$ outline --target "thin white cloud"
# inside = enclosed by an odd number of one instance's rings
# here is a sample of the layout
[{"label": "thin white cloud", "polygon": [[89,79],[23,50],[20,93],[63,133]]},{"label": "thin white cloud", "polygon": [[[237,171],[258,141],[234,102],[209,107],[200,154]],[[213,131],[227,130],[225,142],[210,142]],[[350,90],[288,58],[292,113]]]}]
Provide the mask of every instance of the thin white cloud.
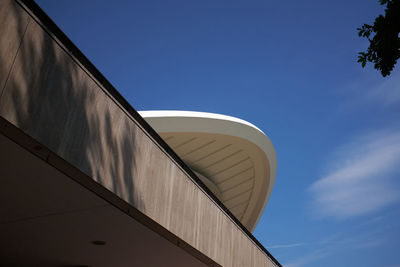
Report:
[{"label": "thin white cloud", "polygon": [[310,263],[326,257],[330,255],[330,253],[324,250],[319,250],[312,253],[299,258],[291,262],[285,263],[287,264],[283,264],[283,266],[288,267],[298,267],[310,265],[308,264]]},{"label": "thin white cloud", "polygon": [[[312,241],[310,242],[296,243],[285,245],[279,245],[267,247],[268,248],[283,248],[279,251],[283,256],[282,250],[288,252],[286,254],[286,258],[292,254],[290,248],[293,247],[298,247],[294,250],[298,250],[302,246],[306,246],[305,251],[302,247],[302,250],[306,252],[300,256],[284,261],[283,267],[294,267],[309,266],[310,263],[328,258],[327,261],[329,261],[329,257],[337,258],[346,251],[353,251],[359,249],[369,249],[378,247],[386,243],[387,239],[382,233],[377,227],[370,229],[366,232],[361,232],[355,233],[355,228],[346,228],[345,231],[340,232],[336,232],[326,236],[321,240]],[[382,217],[377,217],[371,220],[367,223],[373,224],[383,219]]]},{"label": "thin white cloud", "polygon": [[326,217],[333,217],[341,219],[362,215],[374,212],[383,208],[399,199],[399,192],[396,184],[393,179],[393,174],[399,174],[400,164],[400,131],[380,131],[362,137],[341,148],[334,156],[331,160],[330,168],[327,173],[320,179],[312,184],[309,189],[313,196],[314,203],[313,208],[319,216]]},{"label": "thin white cloud", "polygon": [[392,105],[396,105],[400,103],[400,73],[394,71],[391,76],[385,78],[381,83],[376,85],[369,88],[368,89],[365,95],[366,100],[374,102],[378,101],[382,104],[386,106]]},{"label": "thin white cloud", "polygon": [[308,244],[306,243],[294,243],[292,244],[288,244],[274,245],[268,246],[265,248],[269,249],[284,248],[290,248],[303,246]]},{"label": "thin white cloud", "polygon": [[375,217],[371,219],[364,221],[359,225],[361,226],[369,226],[381,223],[383,219],[383,216],[379,216]]},{"label": "thin white cloud", "polygon": [[378,240],[371,240],[358,244],[357,248],[372,248],[381,246],[384,242],[384,241],[380,239]]},{"label": "thin white cloud", "polygon": [[393,108],[397,109],[400,103],[400,72],[398,71],[393,72],[390,76],[383,78],[374,70],[364,70],[367,71],[357,78],[352,79],[349,83],[341,85],[336,92],[344,98],[340,106],[338,106],[339,110],[344,111],[364,109],[373,107],[378,109],[385,108]]},{"label": "thin white cloud", "polygon": [[353,251],[356,249],[368,249],[378,247],[385,243],[385,238],[373,231],[369,231],[366,233],[353,234],[354,229],[347,229],[343,232],[337,232],[320,241],[305,243],[297,243],[300,244],[304,244],[308,246],[309,250],[301,256],[291,260],[284,264],[285,267],[296,267],[309,266],[313,262],[325,259],[326,258],[333,257],[337,258],[346,251]]}]

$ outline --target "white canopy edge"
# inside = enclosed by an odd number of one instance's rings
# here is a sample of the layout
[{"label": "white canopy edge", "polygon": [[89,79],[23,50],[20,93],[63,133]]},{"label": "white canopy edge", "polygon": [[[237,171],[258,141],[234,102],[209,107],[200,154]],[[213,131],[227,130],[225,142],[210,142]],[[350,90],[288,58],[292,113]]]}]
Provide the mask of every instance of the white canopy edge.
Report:
[{"label": "white canopy edge", "polygon": [[220,134],[228,135],[245,139],[259,147],[265,154],[269,162],[269,181],[268,190],[262,208],[259,212],[256,222],[251,230],[252,232],[259,221],[271,194],[275,181],[277,170],[277,165],[276,152],[270,140],[265,134],[264,132],[254,125],[244,120],[230,116],[212,113],[191,111],[163,110],[153,110],[151,111],[139,111],[139,113],[156,131],[161,133],[174,132],[194,132]]}]

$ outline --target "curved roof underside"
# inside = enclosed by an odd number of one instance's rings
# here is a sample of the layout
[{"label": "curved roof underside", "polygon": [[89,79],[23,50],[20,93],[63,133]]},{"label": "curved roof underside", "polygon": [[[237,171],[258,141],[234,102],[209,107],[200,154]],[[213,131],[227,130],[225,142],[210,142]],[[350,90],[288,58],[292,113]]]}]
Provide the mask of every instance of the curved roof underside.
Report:
[{"label": "curved roof underside", "polygon": [[267,203],[273,187],[276,175],[276,154],[272,144],[267,136],[259,129],[250,123],[240,119],[228,116],[210,113],[183,111],[140,111],[140,115],[153,127],[176,153],[194,170],[205,184],[243,224],[248,230],[253,231]]}]

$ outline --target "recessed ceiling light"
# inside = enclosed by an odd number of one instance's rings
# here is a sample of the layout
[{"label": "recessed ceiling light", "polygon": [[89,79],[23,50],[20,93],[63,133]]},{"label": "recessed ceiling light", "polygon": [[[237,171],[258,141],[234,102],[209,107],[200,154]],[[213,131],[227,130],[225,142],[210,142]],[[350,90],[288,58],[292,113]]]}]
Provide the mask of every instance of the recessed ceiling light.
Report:
[{"label": "recessed ceiling light", "polygon": [[93,243],[92,244],[96,245],[100,245],[101,246],[106,244],[106,242],[102,240],[95,240],[91,242]]}]

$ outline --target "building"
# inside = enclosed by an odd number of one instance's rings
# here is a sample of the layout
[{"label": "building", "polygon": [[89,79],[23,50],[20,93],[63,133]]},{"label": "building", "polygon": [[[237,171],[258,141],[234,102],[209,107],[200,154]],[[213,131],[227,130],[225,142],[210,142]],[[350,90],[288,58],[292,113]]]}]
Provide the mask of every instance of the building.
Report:
[{"label": "building", "polygon": [[[227,207],[224,192],[212,187],[213,178],[201,168],[186,165],[194,162],[181,160],[179,149],[172,149],[162,137],[129,104],[32,0],[2,0],[0,4],[0,198],[0,265],[79,266],[280,266],[279,262],[254,238],[250,231],[254,227],[272,188],[276,167],[273,156],[265,153],[269,163],[260,167],[267,175],[265,190],[257,195],[266,196],[260,205],[258,196],[251,204],[254,191],[232,191],[249,197],[249,203],[235,203],[251,208],[238,211],[231,207],[232,213]],[[144,116],[157,129],[155,116]],[[247,143],[249,150],[240,147],[237,156],[243,151],[251,154],[251,145]],[[208,137],[220,133],[209,130]],[[231,134],[232,140],[242,137]],[[247,145],[232,142],[232,146]],[[254,173],[259,169],[254,162]],[[176,135],[185,135],[183,130]]]}]

